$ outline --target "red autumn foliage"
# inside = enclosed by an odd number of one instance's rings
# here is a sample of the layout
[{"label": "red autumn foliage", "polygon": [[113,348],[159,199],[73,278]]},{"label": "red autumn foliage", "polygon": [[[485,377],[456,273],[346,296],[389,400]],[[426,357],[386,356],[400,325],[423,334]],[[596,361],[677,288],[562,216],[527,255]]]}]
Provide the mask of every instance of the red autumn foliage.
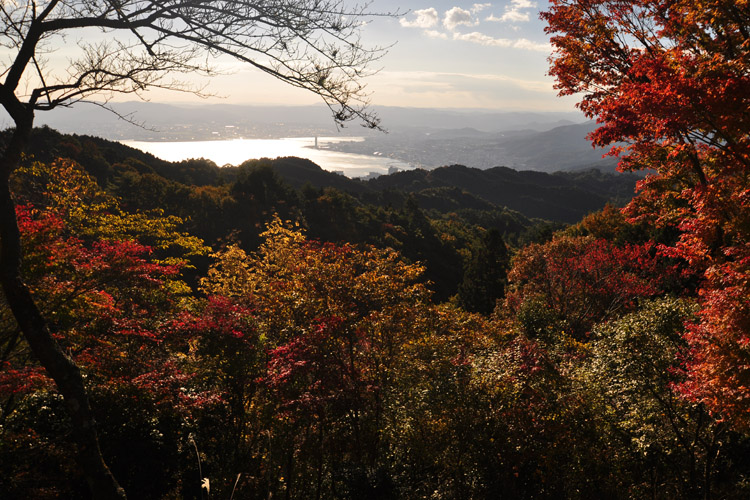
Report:
[{"label": "red autumn foliage", "polygon": [[654,169],[638,186],[639,193],[627,210],[631,217],[661,225],[672,225],[680,229],[680,238],[669,254],[685,259],[697,275],[703,275],[700,321],[686,332],[693,359],[687,363],[689,381],[684,388],[684,393],[705,404],[738,427],[750,428],[750,401],[748,397],[746,340],[750,332],[746,319],[750,270],[746,264],[750,254],[750,119],[750,73],[747,66],[750,53],[750,12],[745,1],[710,0],[703,2],[683,0],[642,0],[627,2],[612,0],[552,0],[550,10],[544,14],[555,50],[550,71],[555,76],[561,95],[583,94],[579,106],[589,117],[596,118],[602,126],[590,136],[595,145],[630,144],[613,148],[613,153],[622,154],[621,169]]},{"label": "red autumn foliage", "polygon": [[688,380],[677,389],[693,400],[705,402],[714,412],[717,417],[734,421],[739,426],[747,426],[750,420],[750,351],[750,256],[746,256],[738,261],[726,263],[711,270],[708,276],[709,284],[703,291],[701,299],[703,307],[699,314],[700,321],[688,327],[686,338],[691,347],[687,370]]},{"label": "red autumn foliage", "polygon": [[4,398],[12,395],[23,394],[27,394],[41,388],[46,388],[50,386],[50,381],[45,375],[41,367],[32,366],[28,366],[20,368],[13,368],[9,362],[2,362],[0,370],[0,397]]},{"label": "red autumn foliage", "polygon": [[201,360],[195,367],[197,372],[192,384],[196,389],[191,397],[206,401],[224,401],[240,412],[244,411],[248,399],[252,397],[259,383],[265,358],[264,345],[257,328],[254,311],[246,306],[222,296],[211,296],[200,310],[180,313],[169,325],[173,344]]},{"label": "red autumn foliage", "polygon": [[[137,388],[170,405],[193,402],[189,397],[183,397],[181,390],[187,377],[173,360],[166,344],[171,342],[168,330],[162,327],[161,315],[172,308],[165,281],[179,274],[179,266],[161,264],[150,261],[151,248],[131,240],[105,240],[85,241],[69,233],[62,216],[51,210],[40,211],[29,204],[17,207],[17,215],[26,253],[25,263],[27,279],[58,340],[99,389],[119,390],[123,386]],[[49,380],[37,366],[28,365],[25,344],[21,343],[7,353],[9,357],[2,372],[1,395],[48,386]]]},{"label": "red autumn foliage", "polygon": [[[364,396],[377,391],[376,383],[369,379],[363,357],[370,347],[367,342],[365,336],[349,329],[342,318],[334,316],[316,319],[309,331],[297,336],[289,342],[272,350],[269,354],[268,371],[266,383],[270,389],[276,392],[287,409],[320,416],[329,411],[343,415],[362,406]],[[289,412],[288,416],[293,416],[294,412]]]},{"label": "red autumn foliage", "polygon": [[509,292],[506,298],[506,304],[511,312],[517,314],[533,303],[542,304],[552,318],[565,333],[579,339],[585,338],[592,326],[602,321],[611,319],[634,308],[638,299],[653,296],[662,291],[664,284],[676,271],[655,256],[656,252],[652,244],[616,246],[606,240],[589,237],[576,237],[560,236],[545,244],[533,244],[521,250],[514,260],[509,276]]}]

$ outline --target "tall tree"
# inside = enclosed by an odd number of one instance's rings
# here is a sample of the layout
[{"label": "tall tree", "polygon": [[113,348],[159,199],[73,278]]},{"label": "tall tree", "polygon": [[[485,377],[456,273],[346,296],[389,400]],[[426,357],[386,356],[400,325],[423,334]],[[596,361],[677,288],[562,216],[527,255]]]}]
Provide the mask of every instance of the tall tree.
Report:
[{"label": "tall tree", "polygon": [[[20,162],[32,128],[35,112],[72,104],[98,96],[105,101],[116,93],[139,93],[151,87],[192,91],[196,90],[170,78],[175,73],[213,74],[212,59],[225,55],[265,72],[289,84],[319,94],[333,111],[336,122],[359,118],[367,125],[377,127],[377,119],[366,110],[366,95],[360,81],[368,65],[382,53],[380,49],[366,49],[359,42],[358,32],[367,7],[347,8],[342,0],[263,1],[151,0],[27,0],[0,4],[0,42],[9,56],[1,67],[0,102],[15,124],[15,131],[0,153],[0,281],[10,307],[35,356],[51,376],[64,397],[72,419],[77,458],[86,475],[95,498],[124,498],[124,494],[102,459],[84,383],[77,367],[56,344],[21,275],[22,248],[9,178]],[[76,55],[63,67],[44,66],[45,57],[65,42],[65,36],[74,34],[80,37]],[[97,30],[103,35],[86,42],[82,35]]]},{"label": "tall tree", "polygon": [[559,235],[547,243],[529,245],[517,253],[508,274],[509,284],[505,301],[509,312],[515,315],[523,332],[532,337],[557,339],[560,335],[569,336],[577,340],[586,340],[595,324],[611,320],[634,308],[638,299],[657,295],[663,288],[663,281],[669,280],[672,270],[650,255],[651,245],[628,245],[617,247],[603,239]]},{"label": "tall tree", "polygon": [[[201,284],[211,303],[200,315],[199,327],[205,332],[196,343],[200,351],[217,353],[204,358],[213,378],[222,380],[220,389],[234,405],[232,412],[245,428],[237,431],[232,447],[247,449],[261,432],[276,444],[266,452],[269,462],[276,460],[280,467],[268,465],[267,470],[282,473],[270,488],[283,487],[288,498],[389,497],[384,484],[370,473],[380,469],[388,448],[383,429],[399,369],[409,358],[410,345],[440,320],[428,305],[430,291],[418,282],[424,270],[420,265],[404,263],[396,251],[308,241],[302,232],[274,217],[263,234],[264,241],[255,255],[248,255],[234,245],[215,255],[216,261]],[[262,414],[274,416],[274,421],[259,429]],[[243,468],[248,460],[245,456],[236,464]],[[234,337],[229,344],[223,330]],[[251,372],[254,366],[264,377]],[[262,380],[264,386],[252,386]],[[265,402],[259,399],[265,390]]]},{"label": "tall tree", "polygon": [[747,303],[750,266],[750,85],[750,7],[746,1],[712,0],[698,2],[691,0],[552,0],[550,10],[544,14],[555,50],[550,67],[562,95],[581,95],[579,106],[589,117],[596,117],[602,125],[590,135],[595,145],[604,146],[622,141],[630,146],[613,148],[613,152],[622,154],[621,169],[654,169],[640,184],[640,193],[628,208],[630,215],[662,225],[674,225],[682,233],[668,254],[685,259],[704,279],[699,325],[686,336],[694,353],[685,387],[686,393],[741,428],[750,429],[750,399],[746,397],[750,378],[750,312]]},{"label": "tall tree", "polygon": [[463,282],[459,285],[458,296],[460,305],[468,311],[489,314],[494,310],[497,300],[504,297],[509,261],[508,251],[500,233],[497,229],[493,228],[487,232],[474,250],[471,260],[466,267]]},{"label": "tall tree", "polygon": [[[94,409],[96,414],[112,412],[118,401],[127,401],[134,392],[155,394],[152,389],[163,386],[162,395],[170,399],[182,393],[173,385],[154,384],[146,388],[152,380],[179,382],[168,346],[170,337],[161,323],[174,312],[188,286],[180,280],[180,270],[187,265],[186,256],[206,253],[201,241],[179,231],[180,219],[152,213],[130,214],[120,208],[118,202],[103,192],[93,179],[71,160],[48,165],[37,163],[17,169],[12,180],[17,203],[17,216],[24,249],[23,277],[57,342],[83,372],[90,391],[101,401],[103,397],[110,403]],[[0,300],[0,379],[11,385],[0,389],[1,418],[7,424],[18,416],[17,411],[29,400],[21,396],[41,385],[49,390],[51,382],[29,353],[29,344],[23,340],[5,300]],[[71,442],[66,433],[53,438],[45,453],[60,454]],[[21,432],[15,435],[22,441],[35,433],[31,430],[38,422],[31,426],[20,425]],[[128,453],[121,446],[114,454],[119,456],[115,462],[123,471],[121,459]],[[71,476],[67,484],[55,493],[65,495],[65,487],[77,483]],[[148,463],[143,457],[134,457],[133,463]],[[45,391],[53,401],[57,396],[53,391]],[[14,386],[26,389],[14,395]],[[23,451],[19,448],[19,464],[23,462]],[[45,476],[54,484],[54,472]],[[5,443],[16,441],[5,434]],[[170,401],[170,410],[179,406]],[[132,417],[127,423],[137,427]],[[114,458],[110,438],[110,457]]]}]

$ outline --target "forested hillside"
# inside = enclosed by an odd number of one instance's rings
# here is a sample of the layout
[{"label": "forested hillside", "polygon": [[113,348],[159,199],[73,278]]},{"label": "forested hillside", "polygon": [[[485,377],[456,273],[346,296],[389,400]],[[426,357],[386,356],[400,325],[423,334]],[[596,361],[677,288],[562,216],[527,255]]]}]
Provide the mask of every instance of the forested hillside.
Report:
[{"label": "forested hillside", "polygon": [[[404,194],[413,194],[423,203],[422,208],[434,208],[442,212],[471,208],[494,206],[514,210],[527,217],[567,223],[576,222],[589,212],[600,209],[607,203],[623,206],[633,197],[636,182],[640,177],[633,174],[609,174],[594,170],[548,174],[500,167],[484,170],[454,165],[430,170],[416,169],[368,180],[351,179],[325,170],[308,160],[296,158],[282,158],[271,161],[250,161],[239,167],[219,167],[209,160],[197,159],[175,163],[165,161],[119,143],[91,136],[64,135],[45,127],[35,131],[31,140],[34,160],[49,162],[60,156],[75,159],[104,186],[116,182],[126,170],[142,175],[155,175],[154,182],[165,184],[169,181],[196,186],[218,186],[234,182],[242,166],[247,169],[268,165],[286,183],[299,191],[307,186],[320,189],[331,188],[345,192],[366,203],[381,204],[396,200]],[[436,200],[436,193],[444,194],[445,200]]]},{"label": "forested hillside", "polygon": [[214,246],[236,238],[248,252],[255,249],[260,241],[258,236],[273,214],[301,223],[311,238],[332,242],[362,243],[392,247],[412,261],[426,265],[426,276],[440,301],[454,295],[463,279],[464,265],[473,249],[479,246],[483,231],[496,230],[513,246],[549,237],[551,229],[576,221],[588,213],[602,208],[608,203],[623,205],[632,197],[637,176],[606,174],[596,171],[550,174],[499,168],[484,171],[455,165],[430,171],[420,170],[403,172],[367,181],[351,179],[324,170],[308,160],[293,158],[248,161],[238,167],[221,167],[201,158],[172,164],[115,142],[87,136],[63,135],[44,127],[31,136],[33,154],[27,161],[53,162],[58,157],[71,158],[80,164],[102,187],[119,198],[127,210],[157,210],[183,218],[186,230]]},{"label": "forested hillside", "polygon": [[[44,313],[52,319],[59,340],[87,375],[106,459],[126,490],[137,498],[200,498],[207,479],[213,495],[265,499],[269,493],[297,498],[364,495],[374,498],[421,498],[436,491],[446,498],[540,498],[626,498],[624,490],[639,498],[656,490],[687,497],[710,486],[720,495],[740,495],[750,441],[711,417],[703,407],[675,397],[672,388],[685,381],[678,359],[687,344],[679,334],[684,322],[695,319],[697,276],[684,261],[657,253],[658,244],[673,244],[675,234],[628,222],[611,206],[553,235],[547,233],[532,244],[507,245],[494,223],[505,222],[510,214],[478,208],[468,216],[428,217],[409,196],[401,209],[367,205],[340,191],[308,187],[299,192],[283,182],[266,164],[241,167],[233,183],[202,187],[221,192],[219,207],[235,204],[236,233],[219,237],[212,250],[184,229],[192,224],[161,211],[127,208],[162,196],[137,182],[107,184],[115,192],[140,196],[139,202],[107,193],[72,159],[30,164],[15,174],[19,222],[27,254],[25,272]],[[3,463],[8,464],[0,486],[5,498],[85,498],[85,483],[67,453],[67,422],[61,401],[42,369],[36,365],[6,310],[2,335]],[[197,186],[182,184],[182,210],[195,210]],[[373,240],[376,244],[344,240],[345,235]],[[429,265],[442,282],[429,283]]]},{"label": "forested hillside", "polygon": [[[502,167],[481,171],[458,165],[399,173],[368,181],[346,179],[299,158],[259,159],[223,169],[201,158],[172,164],[103,139],[32,129],[34,113],[65,105],[88,92],[137,92],[152,85],[155,70],[196,72],[196,57],[222,49],[247,63],[248,48],[261,48],[289,63],[299,38],[335,65],[275,66],[278,78],[317,92],[333,107],[336,121],[358,117],[371,127],[379,123],[363,106],[359,80],[330,78],[334,69],[362,70],[355,57],[373,55],[354,42],[343,55],[316,35],[319,29],[347,40],[362,25],[359,13],[315,8],[316,2],[271,2],[277,9],[270,18],[243,2],[91,2],[3,3],[0,35],[15,61],[0,77],[0,101],[17,126],[3,133],[0,148],[0,498],[7,499],[436,499],[750,499],[750,114],[750,10],[746,2],[551,0],[542,15],[553,48],[550,71],[561,94],[575,96],[582,111],[599,125],[589,140],[620,157],[620,169],[634,174],[520,172]],[[38,63],[52,37],[83,25],[126,31],[145,47],[141,58],[123,44],[77,42],[88,51],[66,70],[75,84],[49,84]],[[184,55],[171,44],[188,38],[194,51]],[[23,76],[40,86],[28,92],[19,88]]]}]

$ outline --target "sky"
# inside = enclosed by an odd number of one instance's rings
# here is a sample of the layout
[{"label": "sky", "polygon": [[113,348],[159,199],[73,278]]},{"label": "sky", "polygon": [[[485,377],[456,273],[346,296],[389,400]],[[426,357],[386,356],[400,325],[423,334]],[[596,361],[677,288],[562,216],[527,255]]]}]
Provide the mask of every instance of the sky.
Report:
[{"label": "sky", "polygon": [[[369,7],[372,12],[402,12],[402,17],[375,17],[362,28],[362,43],[367,46],[390,46],[388,53],[372,66],[379,72],[365,80],[373,107],[388,106],[447,108],[473,108],[496,110],[573,111],[575,99],[557,97],[552,78],[546,75],[551,48],[538,12],[547,5],[545,0],[504,0],[482,3],[453,0],[423,0],[409,3],[407,11],[399,0],[373,0]],[[246,67],[228,65],[226,74],[211,81],[208,90],[222,98],[208,101],[250,104],[310,104],[319,102],[319,98],[309,93],[277,83],[273,78]],[[186,95],[153,94],[152,99],[162,101],[186,101]]]},{"label": "sky", "polygon": [[[416,0],[405,7],[403,0],[372,0],[367,9],[377,13],[395,13],[399,15],[367,17],[361,31],[361,43],[366,47],[389,47],[387,52],[370,67],[378,72],[365,79],[372,109],[381,106],[480,109],[496,111],[574,111],[575,97],[559,98],[553,87],[554,81],[547,74],[551,47],[538,11],[547,7],[547,0],[501,0],[479,3],[462,0]],[[293,88],[245,64],[235,61],[220,60],[216,63],[223,74],[208,81],[192,81],[198,87],[208,82],[207,92],[216,96],[206,100],[184,93],[155,91],[145,94],[150,101],[167,103],[194,102],[281,105],[300,105],[321,103],[320,98],[310,92]],[[84,31],[56,43],[44,57],[63,72],[67,71],[68,62],[80,54],[74,38],[88,38],[90,34]],[[363,0],[342,0],[346,6],[355,9]],[[96,32],[93,39],[112,36]],[[129,93],[117,100],[134,100]]]},{"label": "sky", "polygon": [[[425,0],[409,5],[411,11],[399,19],[380,20],[367,27],[366,35],[385,41],[390,36],[398,41],[382,61],[383,71],[371,80],[370,87],[374,92],[373,101],[399,105],[455,107],[552,111],[571,111],[574,103],[571,99],[559,99],[553,87],[553,78],[546,76],[551,48],[538,11],[546,5],[546,0],[506,0],[484,3]],[[390,9],[397,8],[398,2],[391,0],[379,0],[372,5]]]}]

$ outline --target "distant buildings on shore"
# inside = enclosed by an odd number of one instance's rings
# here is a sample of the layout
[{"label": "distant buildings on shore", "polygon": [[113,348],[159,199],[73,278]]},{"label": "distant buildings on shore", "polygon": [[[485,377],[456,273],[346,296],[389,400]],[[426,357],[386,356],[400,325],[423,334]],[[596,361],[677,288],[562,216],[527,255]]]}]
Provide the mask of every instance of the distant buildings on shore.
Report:
[{"label": "distant buildings on shore", "polygon": [[[381,172],[375,172],[371,171],[365,176],[359,178],[363,180],[368,180],[377,178],[384,174]],[[387,176],[398,172],[402,170],[401,168],[394,166],[389,166],[387,172]]]}]

